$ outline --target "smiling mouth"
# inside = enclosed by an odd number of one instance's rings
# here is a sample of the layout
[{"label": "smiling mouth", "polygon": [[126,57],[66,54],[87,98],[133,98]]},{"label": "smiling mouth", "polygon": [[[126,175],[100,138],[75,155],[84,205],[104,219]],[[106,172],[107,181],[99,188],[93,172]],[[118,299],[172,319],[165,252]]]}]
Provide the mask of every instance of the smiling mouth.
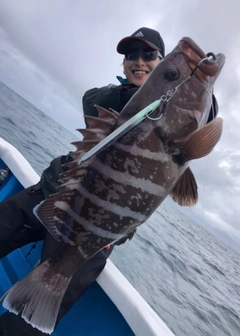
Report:
[{"label": "smiling mouth", "polygon": [[133,70],[132,73],[136,75],[147,75],[148,73],[148,71],[137,70]]}]

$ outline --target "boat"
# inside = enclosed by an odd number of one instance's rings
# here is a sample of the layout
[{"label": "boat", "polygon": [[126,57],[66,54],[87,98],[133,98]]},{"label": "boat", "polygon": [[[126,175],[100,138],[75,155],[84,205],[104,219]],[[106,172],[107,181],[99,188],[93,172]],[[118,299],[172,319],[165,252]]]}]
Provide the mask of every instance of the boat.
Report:
[{"label": "boat", "polygon": [[[112,262],[108,259],[104,270],[97,279],[61,320],[51,335],[56,336],[132,336],[175,336],[164,322],[134,288]],[[0,137],[0,169],[7,171],[6,177],[0,186],[0,202],[29,186],[37,183],[40,179],[38,174],[34,170],[29,163],[16,148]],[[42,244],[40,241],[28,256],[32,243],[15,251],[0,260],[0,297],[4,295],[13,285],[31,271],[40,258]],[[0,315],[6,311],[0,304]]]}]

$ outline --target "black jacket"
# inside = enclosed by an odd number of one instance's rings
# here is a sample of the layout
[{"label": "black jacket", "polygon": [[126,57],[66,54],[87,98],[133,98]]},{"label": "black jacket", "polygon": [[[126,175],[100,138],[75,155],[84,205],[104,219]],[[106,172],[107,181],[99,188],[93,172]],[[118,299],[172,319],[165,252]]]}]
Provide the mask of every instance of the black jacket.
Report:
[{"label": "black jacket", "polygon": [[[134,94],[136,93],[139,88],[133,84],[122,84],[117,86],[112,84],[108,85],[108,86],[100,88],[94,88],[89,90],[84,94],[82,102],[83,106],[84,115],[88,115],[98,117],[97,109],[93,105],[98,105],[102,107],[107,109],[111,108],[120,113],[123,108]],[[88,127],[87,122],[86,125]]]}]

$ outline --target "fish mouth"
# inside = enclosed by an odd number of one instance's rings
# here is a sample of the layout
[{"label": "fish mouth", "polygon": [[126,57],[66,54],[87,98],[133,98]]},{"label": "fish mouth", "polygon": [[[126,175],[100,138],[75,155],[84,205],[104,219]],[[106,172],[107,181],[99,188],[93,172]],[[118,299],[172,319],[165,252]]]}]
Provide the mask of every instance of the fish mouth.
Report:
[{"label": "fish mouth", "polygon": [[195,70],[195,75],[205,80],[209,81],[209,77],[216,77],[220,72],[225,62],[225,56],[220,53],[216,55],[209,53],[214,56],[212,59],[208,58],[208,57],[202,50],[192,39],[188,37],[183,37],[178,44],[178,46],[184,54],[192,71]]}]

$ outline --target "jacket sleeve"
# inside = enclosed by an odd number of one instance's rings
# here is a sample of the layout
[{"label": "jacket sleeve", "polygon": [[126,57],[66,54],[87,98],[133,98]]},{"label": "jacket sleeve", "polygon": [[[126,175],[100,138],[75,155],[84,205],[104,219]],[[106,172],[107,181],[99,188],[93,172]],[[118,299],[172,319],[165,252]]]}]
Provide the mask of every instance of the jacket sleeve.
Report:
[{"label": "jacket sleeve", "polygon": [[[98,88],[94,88],[87,91],[85,93],[82,100],[83,110],[84,115],[90,115],[88,116],[98,117],[98,113],[96,107],[93,105],[101,105],[102,107],[102,102],[105,97],[107,97],[112,90],[110,89],[113,89],[118,86],[113,84],[109,84],[109,85],[104,87]],[[88,127],[87,122],[85,122],[87,127]]]},{"label": "jacket sleeve", "polygon": [[97,111],[97,110],[94,106],[96,103],[96,98],[98,95],[99,90],[98,88],[94,88],[87,91],[86,92],[83,97],[82,101],[83,107],[83,111],[84,115],[87,115],[96,117],[98,116]]}]

